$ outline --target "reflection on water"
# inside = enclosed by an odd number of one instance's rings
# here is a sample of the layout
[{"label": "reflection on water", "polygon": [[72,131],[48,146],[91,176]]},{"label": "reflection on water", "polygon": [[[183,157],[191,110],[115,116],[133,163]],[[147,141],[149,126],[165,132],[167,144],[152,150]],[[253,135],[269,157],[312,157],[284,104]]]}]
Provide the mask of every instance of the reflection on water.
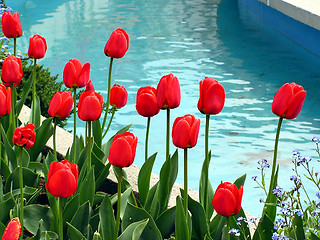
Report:
[{"label": "reflection on water", "polygon": [[[137,156],[135,162],[140,167],[144,160],[143,153],[146,119],[138,115],[135,110],[135,102],[136,92],[140,87],[150,85],[155,87],[162,76],[171,72],[179,78],[182,92],[182,101],[180,107],[172,111],[172,124],[176,117],[190,113],[201,119],[201,127],[197,146],[189,151],[189,179],[190,187],[198,189],[200,169],[204,156],[204,116],[198,112],[196,105],[199,97],[198,83],[206,76],[214,77],[224,86],[226,93],[225,107],[219,115],[211,117],[209,142],[213,155],[210,167],[210,179],[214,188],[222,181],[233,181],[243,173],[247,173],[243,205],[246,210],[258,215],[262,207],[258,202],[260,191],[253,189],[255,185],[250,177],[260,174],[256,168],[258,159],[265,158],[271,161],[275,132],[278,119],[271,113],[271,105],[274,94],[285,82],[298,82],[308,91],[304,107],[297,119],[289,121],[285,120],[281,131],[279,149],[279,161],[282,180],[287,181],[291,173],[290,159],[292,150],[298,149],[310,155],[314,155],[313,145],[310,140],[315,135],[320,135],[319,123],[320,113],[316,104],[320,102],[319,88],[313,86],[320,82],[319,59],[296,46],[280,35],[259,22],[234,0],[188,0],[150,1],[114,0],[79,0],[41,1],[31,0],[11,1],[6,2],[20,13],[24,35],[18,41],[18,46],[23,53],[27,51],[29,37],[37,33],[47,38],[48,50],[46,57],[41,62],[62,78],[63,67],[69,59],[74,58],[91,63],[91,79],[96,89],[106,97],[107,86],[106,82],[109,60],[103,53],[104,46],[111,32],[118,27],[124,28],[130,36],[129,50],[124,58],[115,60],[113,72],[113,81],[126,87],[129,93],[128,105],[119,111],[115,117],[110,136],[126,124],[133,123],[131,130],[139,137]],[[151,122],[150,153],[159,152],[154,170],[158,174],[164,160],[165,124],[165,112],[161,111]],[[183,175],[179,173],[178,182],[183,183]],[[68,128],[72,129],[72,121],[70,117]],[[78,131],[83,131],[83,122]],[[176,149],[171,145],[171,153]]]}]

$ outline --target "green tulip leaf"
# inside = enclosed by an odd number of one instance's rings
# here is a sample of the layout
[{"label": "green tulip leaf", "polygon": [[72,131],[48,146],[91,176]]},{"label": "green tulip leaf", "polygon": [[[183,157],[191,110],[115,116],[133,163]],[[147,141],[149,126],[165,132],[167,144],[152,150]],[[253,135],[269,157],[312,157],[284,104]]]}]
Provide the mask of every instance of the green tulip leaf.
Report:
[{"label": "green tulip leaf", "polygon": [[150,185],[150,179],[152,170],[156,157],[157,153],[154,154],[148,158],[141,168],[139,172],[138,179],[138,186],[140,198],[140,202],[144,205],[147,199],[149,191]]},{"label": "green tulip leaf", "polygon": [[13,168],[13,169],[17,168],[17,160],[15,152],[12,147],[12,135],[10,141],[4,131],[2,124],[1,126],[1,130],[2,140],[4,145],[5,151],[7,155],[8,159],[11,164]]},{"label": "green tulip leaf", "polygon": [[100,120],[99,119],[97,120],[92,122],[92,128],[94,143],[97,144],[98,147],[101,148],[102,142],[102,132]]},{"label": "green tulip leaf", "polygon": [[[38,185],[38,175],[31,170],[23,167],[22,169],[23,173],[23,184],[27,186],[33,187],[37,187]],[[9,192],[11,187],[11,181],[13,189],[17,189],[20,187],[19,184],[20,180],[19,175],[19,170],[17,167],[9,176],[5,186],[5,192]]]},{"label": "green tulip leaf", "polygon": [[35,235],[30,239],[33,240],[40,240],[42,229],[43,220],[41,218],[38,224],[39,225],[38,228],[36,235]]},{"label": "green tulip leaf", "polygon": [[240,186],[244,186],[244,185],[246,178],[246,174],[243,175],[237,179],[234,183],[237,187],[239,190]]},{"label": "green tulip leaf", "polygon": [[310,240],[320,240],[320,239],[316,234],[311,231],[310,234]]},{"label": "green tulip leaf", "polygon": [[148,194],[147,200],[144,207],[151,215],[154,219],[156,219],[158,215],[159,209],[158,193],[159,189],[159,180],[150,190]]},{"label": "green tulip leaf", "polygon": [[[86,236],[88,233],[88,227],[91,215],[90,201],[87,201],[79,207],[79,208],[73,217],[70,224],[79,231],[80,231],[83,236]],[[80,239],[78,238],[70,238],[73,239]],[[68,235],[69,233],[69,227],[68,229]]]},{"label": "green tulip leaf", "polygon": [[294,216],[293,223],[294,235],[296,240],[301,239],[306,239],[305,236],[303,225],[303,221],[301,216],[300,218],[296,213]]},{"label": "green tulip leaf", "polygon": [[[98,212],[96,211],[94,211],[95,215],[94,215],[90,218],[89,227],[89,234],[90,232],[89,236],[92,236],[93,232],[98,231],[100,222],[100,217]],[[95,210],[97,210],[96,208]]]},{"label": "green tulip leaf", "polygon": [[121,207],[120,216],[122,219],[129,199],[131,195],[132,197],[133,192],[132,194],[132,187],[127,188],[122,194],[121,197]]},{"label": "green tulip leaf", "polygon": [[99,176],[100,172],[102,171],[105,166],[104,164],[96,154],[93,151],[91,155],[92,159],[92,166],[94,166],[94,174],[95,176]]},{"label": "green tulip leaf", "polygon": [[101,232],[103,239],[112,239],[113,237],[115,226],[115,221],[114,214],[110,199],[108,195],[109,194],[106,194],[104,200],[103,200],[99,210],[100,222],[100,226]]},{"label": "green tulip leaf", "polygon": [[49,240],[54,239],[59,239],[59,237],[55,232],[49,231],[45,231],[41,233],[41,239]]},{"label": "green tulip leaf", "polygon": [[161,214],[155,221],[157,226],[161,233],[161,234],[164,238],[168,238],[170,235],[174,233],[175,223],[175,214],[176,208],[175,206],[173,207],[168,209]]},{"label": "green tulip leaf", "polygon": [[91,168],[87,174],[86,178],[84,180],[79,187],[80,187],[80,205],[81,205],[87,201],[89,201],[91,205],[92,206],[93,206],[93,202],[95,190],[95,184],[94,169],[92,166]]},{"label": "green tulip leaf", "polygon": [[119,240],[139,240],[149,221],[149,219],[145,219],[137,222],[135,222],[128,226],[124,232],[116,239]]},{"label": "green tulip leaf", "polygon": [[160,214],[167,209],[169,199],[173,185],[176,180],[178,172],[178,150],[176,150],[172,157],[167,159],[164,163],[160,171],[160,181],[159,185],[158,198],[160,206]]},{"label": "green tulip leaf", "polygon": [[30,157],[30,161],[36,161],[36,160],[38,156],[43,150],[47,142],[52,135],[53,133],[52,118],[48,118],[43,121],[41,126],[40,127],[35,129],[36,133],[36,140],[34,146],[28,150]]},{"label": "green tulip leaf", "polygon": [[4,161],[6,160],[1,159],[1,172],[6,182],[9,177],[11,173],[11,172],[8,165],[6,164],[8,163]]},{"label": "green tulip leaf", "polygon": [[6,227],[1,221],[0,224],[0,236],[2,236]]},{"label": "green tulip leaf", "polygon": [[86,240],[86,239],[82,233],[76,228],[71,224],[67,222],[67,227],[68,225],[67,232],[69,239],[85,240]]},{"label": "green tulip leaf", "polygon": [[110,169],[111,165],[109,162],[108,164],[103,166],[103,168],[100,172],[99,176],[96,179],[96,189],[100,189],[101,186],[106,179],[110,172]]},{"label": "green tulip leaf", "polygon": [[78,160],[76,164],[77,164],[79,169],[79,173],[78,184],[82,182],[84,179],[87,173],[87,160],[86,162],[88,155],[88,147],[86,146],[81,152],[79,156]]},{"label": "green tulip leaf", "polygon": [[[40,100],[36,93],[35,95],[35,99],[31,101],[34,101],[35,101],[34,103],[32,102],[31,107],[31,113],[29,118],[29,122],[34,124],[36,129],[40,126],[41,118],[41,117]],[[34,117],[33,115],[34,112]]]},{"label": "green tulip leaf", "polygon": [[[76,163],[79,167],[79,170],[81,167],[79,166],[82,166],[79,162],[80,153],[83,151],[84,147],[84,141],[82,135],[80,138],[77,136],[76,135],[76,140],[72,145],[69,154],[70,154],[69,159],[70,157],[70,162]],[[73,150],[75,147],[75,162],[73,159],[73,154],[72,156]]]},{"label": "green tulip leaf", "polygon": [[223,228],[226,223],[226,218],[222,216],[217,214],[209,224],[210,234],[213,239],[220,239],[220,236],[221,238]]},{"label": "green tulip leaf", "polygon": [[46,157],[43,164],[43,170],[45,177],[46,178],[47,178],[50,165],[54,160],[54,155],[50,152],[49,152]]},{"label": "green tulip leaf", "polygon": [[43,220],[42,229],[47,231],[50,230],[50,224],[52,217],[52,212],[50,208],[45,206],[36,204],[37,205],[28,205],[24,207],[24,225],[26,229],[30,232],[34,234],[36,234],[37,231],[39,227],[39,222],[41,219]]},{"label": "green tulip leaf", "polygon": [[149,219],[149,220],[140,237],[140,239],[162,240],[162,236],[153,219],[148,212],[147,212],[143,209],[135,206],[129,203],[128,203],[126,207],[125,212],[123,216],[121,226],[122,232],[125,232],[128,227],[133,223],[135,223],[144,220]]},{"label": "green tulip leaf", "polygon": [[271,239],[272,236],[274,231],[274,223],[266,213],[261,217],[258,226],[254,234],[252,239],[255,240],[267,240]]},{"label": "green tulip leaf", "polygon": [[66,204],[63,210],[63,217],[64,223],[66,222],[70,222],[78,209],[80,205],[80,196],[81,195],[77,194],[72,196],[74,197],[69,201]]},{"label": "green tulip leaf", "polygon": [[185,209],[184,209],[181,197],[177,196],[176,201],[176,205],[175,224],[175,239],[178,240],[187,240],[191,239],[191,236],[189,234],[188,222],[187,218],[185,214]]},{"label": "green tulip leaf", "polygon": [[206,179],[208,179],[207,194],[207,200],[206,198],[207,204],[207,209],[204,210],[206,214],[207,220],[207,221],[211,221],[210,220],[214,211],[212,204],[212,201],[214,193],[212,186],[208,178],[208,176],[206,176],[206,172],[205,169],[208,169],[211,158],[211,151],[209,151],[207,161],[205,158],[204,164],[203,162],[201,173],[199,187],[199,199],[203,207],[205,202],[204,198],[205,198],[204,194],[205,190],[205,183]]},{"label": "green tulip leaf", "polygon": [[132,124],[130,124],[126,126],[121,129],[106,142],[108,143],[105,143],[102,147],[102,149],[105,155],[104,157],[104,161],[105,163],[108,158],[110,146],[111,146],[114,136],[118,134],[122,134],[128,131]]},{"label": "green tulip leaf", "polygon": [[8,199],[0,202],[0,222],[6,223],[9,222],[10,218],[10,213],[11,209],[13,209],[15,205],[15,202],[12,197]]},{"label": "green tulip leaf", "polygon": [[[196,240],[197,239],[201,240],[205,238],[205,236],[210,236],[208,223],[207,222],[206,215],[202,205],[198,202],[194,200],[189,196],[188,197],[188,208],[191,213],[192,217],[192,229],[194,233],[193,236],[196,236]],[[181,188],[182,196],[183,196],[184,192]]]},{"label": "green tulip leaf", "polygon": [[19,94],[20,100],[16,102],[15,107],[15,113],[18,117],[24,104],[26,100],[31,89],[32,83],[32,75],[31,73],[27,81],[25,81],[23,87],[21,91],[21,92],[20,96]]}]

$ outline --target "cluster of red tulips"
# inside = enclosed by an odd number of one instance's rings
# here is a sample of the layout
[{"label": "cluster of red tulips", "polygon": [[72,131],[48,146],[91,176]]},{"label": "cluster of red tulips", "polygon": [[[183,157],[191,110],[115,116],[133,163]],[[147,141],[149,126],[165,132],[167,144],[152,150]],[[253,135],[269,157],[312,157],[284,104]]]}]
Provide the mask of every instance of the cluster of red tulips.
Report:
[{"label": "cluster of red tulips", "polygon": [[[196,146],[200,127],[200,120],[189,114],[175,119],[170,134],[170,110],[180,106],[181,96],[179,79],[171,73],[161,78],[156,88],[149,86],[143,87],[138,90],[136,97],[136,110],[142,117],[148,117],[147,134],[150,124],[150,118],[158,114],[160,110],[167,110],[167,118],[166,158],[170,157],[169,138],[171,134],[173,144],[177,147],[183,149],[185,153],[185,174],[184,205],[186,215],[188,210],[187,179],[187,149]],[[64,119],[69,116],[73,106],[75,118],[77,113],[79,118],[88,123],[87,142],[91,150],[91,123],[100,119],[103,111],[103,96],[96,92],[90,79],[90,63],[83,64],[77,59],[70,59],[63,69],[63,82],[70,91],[60,91],[54,94],[50,102],[48,113],[54,119]],[[107,104],[105,111],[105,116],[102,122],[102,137],[107,133],[116,110],[125,106],[128,98],[128,93],[124,87],[115,84],[110,88],[111,79],[110,78],[113,59],[122,58],[127,52],[129,45],[129,36],[123,29],[117,28],[111,35],[104,48],[105,55],[111,58],[109,73]],[[72,162],[67,160],[51,162],[46,183],[46,188],[49,193],[58,198],[66,198],[72,196],[77,189],[79,171],[75,161],[75,154],[71,154]],[[205,162],[208,166],[210,157],[208,142],[209,116],[218,114],[222,111],[225,101],[225,92],[223,86],[213,78],[206,77],[200,83],[200,95],[197,107],[200,112],[206,115],[205,154]],[[1,78],[3,85],[0,85],[0,117],[12,114],[14,107],[13,94],[14,88],[20,84],[23,75],[21,60],[15,56],[10,56],[3,60]],[[292,83],[286,83],[275,95],[272,105],[272,112],[279,117],[278,138],[282,119],[293,119],[298,115],[302,107],[306,94],[302,86]],[[224,182],[219,185],[212,200],[212,204],[217,213],[226,217],[240,213],[243,187],[238,188],[234,183]],[[125,132],[114,137],[109,151],[108,162],[117,167],[122,168],[130,166],[134,161],[138,138],[133,133]],[[36,141],[35,125],[31,122],[25,126],[15,127],[12,140],[15,146],[28,149],[32,147]],[[22,33],[19,14],[15,13],[5,12],[2,17],[2,29],[5,36],[16,40]],[[39,35],[34,35],[30,40],[28,56],[35,61],[44,57],[47,49],[46,40]],[[18,239],[23,227],[23,209],[20,216],[22,229],[17,218],[12,219],[5,231],[2,239]],[[109,106],[112,108],[112,116],[105,131],[105,127]],[[120,204],[118,204],[117,220],[115,235],[118,235],[120,212]],[[78,103],[76,103],[76,89],[85,87],[85,91],[81,93]],[[205,170],[205,199],[208,187],[208,167]],[[271,179],[275,182],[276,153],[275,154]],[[145,146],[145,158],[148,159],[148,133]],[[87,171],[91,168],[91,153],[88,153]],[[73,135],[76,137],[76,117]],[[204,205],[205,212],[208,208],[205,200]],[[59,230],[60,237],[63,237],[62,229]],[[12,125],[15,126],[16,122],[12,119]],[[21,209],[24,201],[21,198]],[[121,197],[121,188],[118,202]],[[119,179],[119,186],[121,179],[121,173]],[[22,178],[20,184],[23,188]],[[274,185],[271,181],[270,188]]]}]

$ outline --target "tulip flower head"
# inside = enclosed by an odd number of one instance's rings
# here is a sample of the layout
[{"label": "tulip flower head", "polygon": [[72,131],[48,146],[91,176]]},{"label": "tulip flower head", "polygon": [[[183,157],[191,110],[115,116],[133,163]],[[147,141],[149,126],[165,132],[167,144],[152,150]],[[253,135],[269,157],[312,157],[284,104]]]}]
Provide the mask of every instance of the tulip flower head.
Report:
[{"label": "tulip flower head", "polygon": [[29,39],[29,44],[28,55],[30,58],[39,59],[43,58],[45,55],[47,48],[47,46],[45,38],[39,35],[35,35]]},{"label": "tulip flower head", "polygon": [[14,87],[19,85],[23,76],[22,65],[20,58],[14,56],[10,56],[6,58],[5,57],[2,67],[1,78],[4,85],[8,87],[11,86],[13,86]]},{"label": "tulip flower head", "polygon": [[240,186],[239,190],[236,185],[232,183],[228,182],[224,182],[219,185],[214,195],[212,202],[213,207],[217,213],[218,214],[222,216],[229,217],[232,215],[235,215],[239,213],[241,209],[241,204],[243,193],[243,188],[244,187]]},{"label": "tulip flower head", "polygon": [[141,116],[148,117],[152,117],[158,114],[160,110],[157,104],[157,102],[156,89],[152,87],[148,86],[146,87],[142,87],[138,90],[136,100],[136,109]]},{"label": "tulip flower head", "polygon": [[14,132],[12,140],[14,145],[28,149],[32,147],[33,147],[34,144],[36,140],[36,133],[34,130],[35,126],[31,123],[25,126],[21,127],[17,127]]},{"label": "tulip flower head", "polygon": [[120,108],[124,107],[126,105],[128,97],[128,93],[124,87],[116,84],[111,88],[110,93],[110,105],[114,107],[119,109]]},{"label": "tulip flower head", "polygon": [[56,92],[50,101],[49,106],[48,113],[51,117],[55,117],[60,119],[64,119],[68,117],[71,111],[73,104],[73,99],[71,91],[60,91]]},{"label": "tulip flower head", "polygon": [[11,108],[11,89],[10,87],[6,88],[4,85],[0,84],[0,117],[3,116],[9,115]]},{"label": "tulip flower head", "polygon": [[95,91],[95,90],[93,86],[91,79],[86,86],[85,92],[86,91]]},{"label": "tulip flower head", "polygon": [[193,115],[189,114],[182,117],[178,117],[174,122],[172,129],[172,138],[173,144],[177,147],[184,149],[185,148],[191,148],[195,146],[197,142],[200,126],[200,119],[196,119]]},{"label": "tulip flower head", "polygon": [[9,223],[7,225],[4,231],[2,238],[2,240],[18,240],[20,236],[22,231],[22,227],[20,222],[18,218],[17,217],[12,219],[11,219]]},{"label": "tulip flower head", "polygon": [[1,19],[2,25],[2,30],[4,35],[8,38],[16,38],[21,36],[23,32],[22,29],[20,20],[20,16],[18,12],[17,12],[13,14],[10,12],[4,11],[4,12]]},{"label": "tulip flower head", "polygon": [[274,98],[272,105],[272,111],[275,115],[288,119],[293,119],[297,117],[301,110],[306,96],[306,92],[303,88],[303,87],[295,83],[286,83],[281,87],[275,95]]},{"label": "tulip flower head", "polygon": [[130,166],[133,162],[135,157],[136,149],[138,138],[135,136],[130,132],[126,132],[122,134],[117,134],[114,138],[109,151],[109,155],[108,157],[110,164],[121,168]]},{"label": "tulip flower head", "polygon": [[220,113],[224,105],[225,101],[225,92],[223,86],[216,80],[215,79],[206,77],[204,80],[200,81],[200,97],[198,103],[198,108],[200,112],[206,114],[210,115],[214,115]]},{"label": "tulip flower head", "polygon": [[128,49],[129,45],[129,37],[125,30],[119,28],[112,32],[112,33],[110,37],[105,46],[104,51],[105,55],[110,57],[113,58],[121,58],[124,56]]},{"label": "tulip flower head", "polygon": [[83,66],[82,63],[77,59],[72,59],[65,65],[63,73],[63,81],[66,87],[71,88],[81,88],[86,86],[89,80],[90,76],[90,63],[86,62]]},{"label": "tulip flower head", "polygon": [[160,80],[157,87],[157,103],[159,108],[161,109],[165,109],[170,108],[168,109],[173,109],[179,106],[180,105],[181,97],[180,86],[178,78],[171,73],[170,74],[163,76]]},{"label": "tulip flower head", "polygon": [[69,197],[74,194],[77,189],[78,177],[78,166],[75,164],[71,164],[68,160],[64,160],[60,162],[53,161],[52,163],[51,163],[49,168],[47,180],[46,187],[49,193],[53,196],[62,198]]},{"label": "tulip flower head", "polygon": [[82,93],[81,94],[79,99],[78,108],[78,116],[81,120],[86,121],[94,121],[100,118],[102,112],[103,104],[103,99],[102,95],[97,93],[94,91],[86,91]]}]

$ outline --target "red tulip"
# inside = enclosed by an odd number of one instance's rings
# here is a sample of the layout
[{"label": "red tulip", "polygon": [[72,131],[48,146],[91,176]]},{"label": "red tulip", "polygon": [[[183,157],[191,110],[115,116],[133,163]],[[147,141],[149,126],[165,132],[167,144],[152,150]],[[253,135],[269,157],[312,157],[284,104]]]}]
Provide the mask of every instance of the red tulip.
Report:
[{"label": "red tulip", "polygon": [[27,149],[31,148],[34,144],[36,140],[36,133],[34,130],[35,126],[31,123],[23,127],[17,127],[14,132],[12,140],[14,145],[21,147],[23,147]]},{"label": "red tulip", "polygon": [[198,103],[198,108],[200,112],[206,114],[210,115],[214,115],[220,113],[224,105],[225,99],[225,92],[223,86],[216,80],[212,78],[205,77],[205,79],[201,81],[200,82],[200,97]]},{"label": "red tulip", "polygon": [[159,113],[160,109],[158,107],[157,102],[156,89],[152,87],[148,86],[146,87],[142,87],[138,90],[136,100],[136,109],[140,115],[141,115],[145,117],[151,117]]},{"label": "red tulip", "polygon": [[81,94],[79,99],[78,108],[78,116],[81,120],[86,121],[94,121],[100,118],[102,112],[103,104],[103,99],[102,95],[97,93],[94,91],[86,91],[82,93]]},{"label": "red tulip", "polygon": [[217,213],[218,214],[226,217],[230,217],[231,215],[235,215],[239,213],[241,208],[241,204],[243,192],[243,188],[244,187],[240,186],[239,190],[236,185],[232,183],[228,182],[224,182],[219,185],[214,195],[212,202],[213,207]]},{"label": "red tulip", "polygon": [[125,106],[127,102],[128,94],[128,93],[124,87],[116,84],[111,88],[110,93],[110,105],[117,108],[121,108]]},{"label": "red tulip", "polygon": [[157,89],[157,103],[159,108],[162,109],[166,109],[168,108],[173,109],[179,106],[180,104],[181,98],[180,85],[177,77],[176,77],[171,73],[168,75],[166,75],[161,78],[158,84]]},{"label": "red tulip", "polygon": [[22,227],[20,222],[18,218],[17,217],[12,219],[11,219],[9,223],[7,225],[4,231],[2,238],[2,240],[18,240],[20,236],[22,231]]},{"label": "red tulip", "polygon": [[23,76],[22,65],[20,58],[14,56],[10,56],[6,58],[5,58],[3,63],[1,77],[2,80],[4,85],[8,87],[11,86],[13,86],[14,87],[19,85]]},{"label": "red tulip", "polygon": [[82,63],[77,59],[72,59],[65,65],[63,73],[63,81],[66,87],[71,88],[81,88],[86,86],[89,80],[90,74],[90,63],[86,62],[83,66]]},{"label": "red tulip", "polygon": [[95,91],[95,90],[93,86],[91,79],[86,86],[85,92],[86,91]]},{"label": "red tulip", "polygon": [[53,161],[52,163],[51,163],[49,168],[47,180],[46,187],[49,193],[55,197],[58,197],[63,198],[68,197],[74,194],[77,189],[78,177],[78,166],[75,164],[71,164],[68,160],[64,160],[60,162]]},{"label": "red tulip", "polygon": [[62,119],[64,119],[69,116],[70,113],[73,105],[73,99],[71,91],[59,91],[55,93],[51,100],[49,104],[48,114],[52,117],[56,117]]},{"label": "red tulip", "polygon": [[9,115],[11,108],[11,89],[10,87],[6,88],[5,86],[0,84],[0,117],[2,116]]},{"label": "red tulip", "polygon": [[298,116],[300,112],[304,102],[306,96],[306,92],[303,88],[303,87],[297,84],[293,83],[286,83],[281,87],[275,95],[274,98],[272,105],[272,111],[275,115],[288,119],[293,119]]},{"label": "red tulip", "polygon": [[30,38],[29,43],[28,55],[30,58],[39,59],[43,58],[45,55],[47,48],[47,46],[45,38],[39,35],[34,35],[34,36]]},{"label": "red tulip", "polygon": [[23,32],[22,31],[19,12],[17,12],[13,14],[10,12],[5,11],[3,14],[1,19],[2,25],[3,34],[8,38],[16,38],[21,36]]},{"label": "red tulip", "polygon": [[133,162],[135,157],[136,149],[138,138],[134,136],[131,132],[126,132],[122,134],[117,134],[114,138],[111,146],[109,151],[109,155],[108,157],[110,164],[121,168],[130,166]]},{"label": "red tulip", "polygon": [[110,37],[105,46],[104,51],[105,55],[106,55],[112,58],[121,58],[124,56],[128,49],[129,45],[129,37],[125,30],[119,28],[112,32],[112,33]]},{"label": "red tulip", "polygon": [[185,148],[191,148],[195,146],[197,142],[199,132],[200,124],[200,120],[195,118],[193,115],[189,114],[182,117],[178,117],[174,122],[172,129],[172,136],[173,144],[177,147],[184,149]]}]

